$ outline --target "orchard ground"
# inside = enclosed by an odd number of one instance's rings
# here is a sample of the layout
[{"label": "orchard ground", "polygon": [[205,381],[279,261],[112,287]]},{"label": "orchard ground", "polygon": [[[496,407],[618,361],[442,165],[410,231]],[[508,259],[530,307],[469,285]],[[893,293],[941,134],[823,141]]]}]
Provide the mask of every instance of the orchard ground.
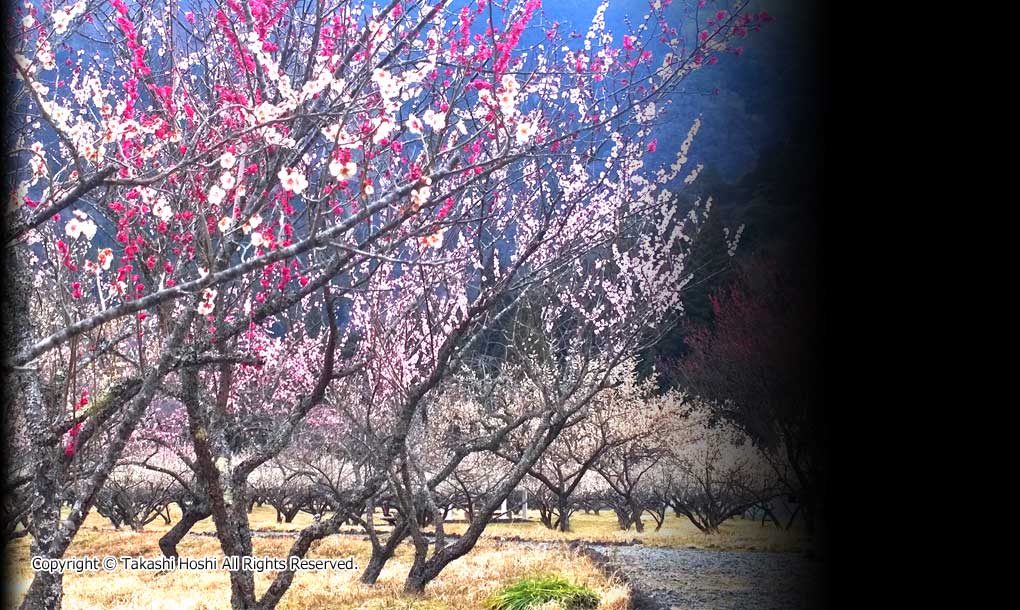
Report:
[{"label": "orchard ground", "polygon": [[[537,521],[490,524],[476,549],[450,566],[417,598],[403,595],[400,590],[412,557],[412,546],[404,543],[373,588],[358,583],[359,571],[301,572],[280,606],[284,610],[364,609],[379,610],[481,610],[488,595],[524,576],[536,573],[555,573],[576,584],[584,584],[600,595],[602,610],[621,610],[630,607],[633,592],[623,579],[600,569],[594,562],[568,546],[571,541],[594,543],[628,543],[636,540],[649,547],[712,549],[720,551],[758,551],[791,552],[806,549],[806,537],[799,531],[783,531],[769,524],[738,518],[726,522],[718,535],[704,535],[686,520],[669,515],[658,533],[650,519],[643,533],[619,530],[612,510],[597,515],[580,512],[571,517],[572,532],[551,531]],[[226,572],[136,572],[121,571],[64,575],[64,608],[107,610],[147,609],[217,610],[229,608],[229,583]],[[158,538],[171,526],[158,519],[138,533],[125,528],[117,532],[103,517],[91,513],[66,556],[160,556]],[[252,513],[252,527],[260,532],[253,541],[257,556],[284,557],[293,541],[287,532],[295,532],[313,520],[303,512],[290,523],[277,523],[272,507],[256,507]],[[367,563],[371,548],[365,536],[352,526],[349,530],[315,544],[308,557],[354,557],[356,566]],[[17,604],[31,578],[29,540],[23,537],[8,548],[8,572]],[[181,557],[222,556],[210,518],[197,525],[178,547]],[[260,593],[270,585],[275,572],[258,574],[256,584]],[[449,534],[456,534],[467,526],[452,521],[444,526]],[[517,538],[544,544],[521,544]]]}]

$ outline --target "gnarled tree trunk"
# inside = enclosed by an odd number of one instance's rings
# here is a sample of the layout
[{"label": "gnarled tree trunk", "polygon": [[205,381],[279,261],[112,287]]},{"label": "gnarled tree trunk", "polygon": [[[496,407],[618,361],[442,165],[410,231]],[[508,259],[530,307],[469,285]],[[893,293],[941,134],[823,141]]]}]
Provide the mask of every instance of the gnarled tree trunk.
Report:
[{"label": "gnarled tree trunk", "polygon": [[159,546],[165,557],[178,557],[177,548],[178,544],[197,523],[211,515],[211,510],[209,506],[204,504],[190,505],[183,509],[181,520],[162,536],[159,541]]}]

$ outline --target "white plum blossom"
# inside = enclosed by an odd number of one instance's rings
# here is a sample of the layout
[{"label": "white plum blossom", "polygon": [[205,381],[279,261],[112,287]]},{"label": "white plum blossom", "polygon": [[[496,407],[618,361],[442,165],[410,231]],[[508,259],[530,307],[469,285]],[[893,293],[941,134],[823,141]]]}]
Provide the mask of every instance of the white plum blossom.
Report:
[{"label": "white plum blossom", "polygon": [[356,174],[357,168],[356,164],[351,161],[344,162],[334,159],[329,164],[329,172],[335,177],[341,180],[346,180],[352,177]]},{"label": "white plum blossom", "polygon": [[110,284],[110,289],[108,295],[111,297],[123,296],[127,290],[127,283],[122,281],[118,281]]},{"label": "white plum blossom", "polygon": [[167,222],[171,220],[174,214],[170,207],[165,199],[162,198],[157,201],[152,210],[152,213],[163,222]]},{"label": "white plum blossom", "polygon": [[71,21],[75,18],[84,13],[86,8],[86,4],[85,0],[79,0],[71,6],[52,11],[52,17],[54,25],[54,32],[59,35],[66,33]]},{"label": "white plum blossom", "polygon": [[412,202],[415,207],[419,207],[428,201],[430,194],[430,187],[426,185],[411,191],[410,196]]},{"label": "white plum blossom", "polygon": [[36,142],[31,145],[30,150],[34,153],[29,159],[29,163],[32,170],[33,178],[39,178],[47,174],[47,168],[45,158],[45,152],[43,146],[40,142]]},{"label": "white plum blossom", "polygon": [[242,226],[242,231],[246,234],[250,233],[252,230],[256,228],[261,224],[262,220],[261,216],[259,214],[255,214],[245,222]]},{"label": "white plum blossom", "polygon": [[230,217],[224,215],[218,222],[218,227],[220,231],[225,233],[230,227],[233,221]]},{"label": "white plum blossom", "polygon": [[388,138],[390,134],[396,126],[393,120],[387,117],[378,117],[372,121],[374,129],[373,142],[379,144],[384,138]]},{"label": "white plum blossom", "polygon": [[213,185],[209,190],[208,195],[208,202],[213,205],[218,205],[222,203],[226,195],[226,191],[224,191],[221,187],[217,185]]},{"label": "white plum blossom", "polygon": [[654,102],[649,102],[641,112],[639,113],[638,118],[640,122],[647,122],[652,120],[656,117],[657,111],[656,106]]},{"label": "white plum blossom", "polygon": [[379,88],[380,94],[383,99],[384,106],[388,112],[396,109],[397,104],[392,101],[399,96],[400,90],[400,80],[396,78],[388,71],[384,69],[378,68],[373,70],[372,79]]},{"label": "white plum blossom", "polygon": [[296,148],[296,142],[293,138],[285,136],[278,130],[270,128],[262,129],[262,133],[264,138],[268,144],[289,148]]},{"label": "white plum blossom", "polygon": [[516,79],[512,74],[505,74],[501,79],[501,84],[504,89],[508,90],[519,91],[519,84]]},{"label": "white plum blossom", "polygon": [[67,31],[71,18],[69,13],[63,10],[58,10],[53,12],[54,32],[58,34],[63,34]]},{"label": "white plum blossom", "polygon": [[423,133],[423,123],[416,115],[412,113],[408,117],[405,124],[411,134],[420,135]]},{"label": "white plum blossom", "polygon": [[46,40],[41,40],[38,46],[36,57],[42,66],[44,70],[52,70],[56,68],[56,59],[49,44]]},{"label": "white plum blossom", "polygon": [[97,225],[91,220],[87,220],[82,223],[82,232],[85,236],[87,240],[91,241],[94,237],[96,233],[97,229]]},{"label": "white plum blossom", "polygon": [[287,191],[300,195],[308,185],[308,181],[302,172],[295,168],[285,168],[280,169],[277,175],[281,182],[282,187]]},{"label": "white plum blossom", "polygon": [[77,239],[81,235],[82,231],[81,223],[77,218],[73,218],[65,224],[65,234],[73,239]]},{"label": "white plum blossom", "polygon": [[97,230],[97,226],[92,220],[88,219],[87,215],[79,210],[73,211],[74,217],[65,224],[65,234],[72,239],[77,239],[84,234],[87,241],[91,241],[94,237]]},{"label": "white plum blossom", "polygon": [[221,168],[228,170],[234,167],[236,163],[236,158],[234,154],[228,151],[224,152],[219,161]]},{"label": "white plum blossom", "polygon": [[683,183],[686,185],[692,184],[697,178],[701,171],[703,170],[704,166],[703,164],[698,164],[684,179]]},{"label": "white plum blossom", "polygon": [[255,123],[260,124],[268,122],[282,114],[281,110],[276,106],[268,102],[263,102],[252,111]]},{"label": "white plum blossom", "polygon": [[503,76],[501,82],[503,91],[498,96],[498,101],[502,114],[508,118],[513,116],[516,112],[516,101],[519,90],[519,85],[515,77],[509,74]]},{"label": "white plum blossom", "polygon": [[446,117],[444,114],[436,112],[430,108],[426,110],[421,120],[432,129],[436,131],[442,130],[446,125]]},{"label": "white plum blossom", "polygon": [[516,140],[518,145],[523,145],[529,142],[537,131],[535,124],[531,122],[521,122],[517,127],[515,131]]}]

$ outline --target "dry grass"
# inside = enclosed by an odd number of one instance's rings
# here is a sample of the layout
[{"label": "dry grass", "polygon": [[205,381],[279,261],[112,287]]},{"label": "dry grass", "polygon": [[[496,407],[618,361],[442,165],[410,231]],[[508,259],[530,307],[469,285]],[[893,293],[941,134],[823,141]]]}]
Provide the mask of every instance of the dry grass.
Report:
[{"label": "dry grass", "polygon": [[[375,588],[358,583],[359,572],[302,572],[279,607],[283,610],[347,609],[386,610],[458,610],[481,609],[486,598],[496,590],[524,576],[541,572],[559,574],[573,583],[586,585],[600,595],[602,610],[623,610],[629,603],[630,591],[620,582],[601,573],[591,561],[568,550],[563,543],[575,540],[598,542],[628,542],[636,538],[647,545],[742,550],[794,551],[804,547],[805,538],[800,532],[787,532],[749,520],[735,519],[725,524],[720,535],[705,536],[684,519],[669,516],[659,533],[650,519],[644,533],[619,530],[612,511],[597,516],[580,513],[572,516],[572,532],[550,531],[537,522],[492,523],[473,552],[449,566],[421,597],[407,597],[399,591],[411,560],[411,547],[405,544],[384,570]],[[227,572],[182,572],[156,573],[118,571],[65,576],[65,610],[104,610],[149,609],[216,610],[229,608],[229,584]],[[144,532],[116,531],[99,515],[91,513],[66,556],[159,556],[158,539],[170,526],[158,519],[148,525]],[[369,543],[360,535],[339,535],[316,544],[309,557],[355,557],[356,565],[366,565],[370,552]],[[7,548],[8,573],[24,587],[31,577],[28,542],[23,538]],[[302,513],[291,523],[276,523],[272,508],[256,507],[251,516],[254,529],[294,532],[312,521],[310,516]],[[191,535],[180,544],[180,555],[190,557],[223,556],[215,538]],[[255,555],[285,557],[292,541],[290,537],[255,539]],[[496,538],[510,536],[555,543],[544,549],[499,542]],[[257,589],[264,592],[275,574],[270,572],[257,575]],[[194,527],[195,532],[214,532],[213,523],[208,519]],[[467,524],[446,523],[449,533],[463,532]]]},{"label": "dry grass", "polygon": [[[660,531],[654,531],[654,520],[645,518],[645,531],[639,534],[632,528],[626,531],[620,530],[613,511],[602,511],[600,515],[577,513],[571,517],[571,531],[566,533],[547,529],[538,521],[489,524],[482,538],[499,538],[515,536],[537,541],[629,542],[636,539],[647,545],[678,548],[687,547],[724,550],[800,551],[807,547],[808,539],[800,529],[786,531],[775,527],[770,523],[762,527],[759,521],[736,518],[724,523],[718,535],[704,535],[685,518],[679,518],[670,513]],[[310,515],[301,512],[292,523],[276,523],[274,509],[264,506],[255,508],[251,514],[252,527],[264,531],[287,531],[296,532],[314,521]],[[109,522],[93,512],[86,520],[82,530],[107,531],[111,529]],[[159,519],[146,526],[146,531],[163,533],[171,527]],[[460,534],[467,528],[467,523],[451,522],[444,525],[447,533]],[[192,531],[210,533],[215,529],[211,519],[206,519],[195,526]],[[359,528],[352,526],[344,530],[353,533],[361,533]],[[172,509],[172,519],[177,520],[176,504]]]},{"label": "dry grass", "polygon": [[[631,597],[628,587],[600,572],[592,562],[569,551],[564,545],[552,545],[545,550],[489,540],[481,540],[473,552],[450,565],[427,589],[422,598],[402,595],[403,578],[411,562],[411,546],[404,545],[383,572],[377,585],[371,588],[358,582],[359,572],[301,572],[280,605],[280,610],[354,609],[377,610],[466,610],[483,608],[484,601],[494,591],[526,575],[541,572],[560,574],[570,582],[587,586],[600,594],[602,610],[625,610]],[[229,582],[227,572],[176,571],[164,573],[120,571],[64,575],[64,610],[125,610],[129,609],[192,610],[225,610],[229,608]],[[158,538],[168,526],[152,523],[145,532],[115,531],[100,518],[91,515],[66,556],[105,555],[159,557]],[[308,557],[355,557],[355,565],[366,565],[371,550],[367,541],[355,536],[334,536],[315,545]],[[8,573],[22,589],[31,578],[28,542],[22,539],[7,549]],[[180,555],[190,557],[223,556],[215,537],[189,536],[179,545]],[[255,538],[255,555],[285,557],[292,541],[288,538]],[[268,572],[256,576],[256,585],[260,594],[268,587],[276,573]],[[269,515],[271,523],[255,520],[259,527],[277,528],[271,510],[255,514],[257,518]],[[209,530],[209,523],[195,529]]]},{"label": "dry grass", "polygon": [[[561,532],[547,529],[538,521],[490,524],[482,537],[498,537],[519,536],[525,539],[547,541],[628,542],[636,539],[645,545],[667,547],[689,547],[724,550],[800,551],[806,547],[808,538],[801,530],[784,531],[769,524],[763,527],[756,521],[739,518],[732,519],[724,523],[719,534],[711,535],[703,534],[686,519],[668,515],[660,531],[654,531],[654,521],[646,519],[644,532],[638,533],[632,528],[626,531],[619,529],[616,518],[612,511],[604,511],[599,515],[579,513],[571,516],[571,532]],[[447,531],[456,533],[466,530],[466,523],[448,523],[446,527]]]}]

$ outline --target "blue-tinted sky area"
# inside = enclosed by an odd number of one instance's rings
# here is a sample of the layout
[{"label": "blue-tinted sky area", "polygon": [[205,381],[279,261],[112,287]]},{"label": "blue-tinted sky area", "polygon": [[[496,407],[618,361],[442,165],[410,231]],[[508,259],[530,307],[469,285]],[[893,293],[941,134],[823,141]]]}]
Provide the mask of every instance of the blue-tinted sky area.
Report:
[{"label": "blue-tinted sky area", "polygon": [[[674,95],[663,127],[657,134],[659,146],[650,162],[670,163],[695,117],[702,117],[702,127],[691,150],[691,164],[703,163],[717,172],[724,181],[732,183],[754,168],[760,154],[793,137],[811,139],[817,101],[812,79],[817,60],[813,46],[817,38],[816,3],[811,0],[750,0],[744,11],[756,13],[766,11],[775,18],[771,23],[735,43],[744,49],[740,56],[722,54],[717,64],[697,71],[685,80]],[[587,32],[601,0],[543,0],[545,19],[558,21],[566,31]],[[635,27],[649,10],[649,0],[609,0],[605,25],[618,42],[627,31],[627,17]],[[684,33],[683,9],[697,0],[675,0],[667,11],[676,18],[669,21]],[[730,9],[743,0],[708,0],[703,14],[711,14],[720,9]],[[58,49],[58,60],[65,59]]]},{"label": "blue-tinted sky area", "polygon": [[[760,153],[783,143],[791,137],[813,137],[817,92],[813,90],[813,71],[815,66],[816,16],[812,2],[793,0],[753,0],[745,10],[756,12],[767,11],[775,20],[736,43],[744,49],[740,56],[724,55],[716,65],[697,71],[683,82],[669,110],[665,138],[659,137],[659,158],[663,161],[671,160],[677,146],[696,117],[702,116],[702,127],[692,147],[691,161],[715,168],[726,182],[734,182],[754,167]],[[586,32],[599,2],[595,0],[545,0],[542,7],[548,17],[568,23],[575,31]],[[623,36],[627,15],[636,25],[648,10],[648,0],[610,0],[605,23],[616,39]],[[733,7],[731,0],[716,3],[709,0],[708,9]],[[682,0],[677,0],[671,8],[679,11]]]}]

